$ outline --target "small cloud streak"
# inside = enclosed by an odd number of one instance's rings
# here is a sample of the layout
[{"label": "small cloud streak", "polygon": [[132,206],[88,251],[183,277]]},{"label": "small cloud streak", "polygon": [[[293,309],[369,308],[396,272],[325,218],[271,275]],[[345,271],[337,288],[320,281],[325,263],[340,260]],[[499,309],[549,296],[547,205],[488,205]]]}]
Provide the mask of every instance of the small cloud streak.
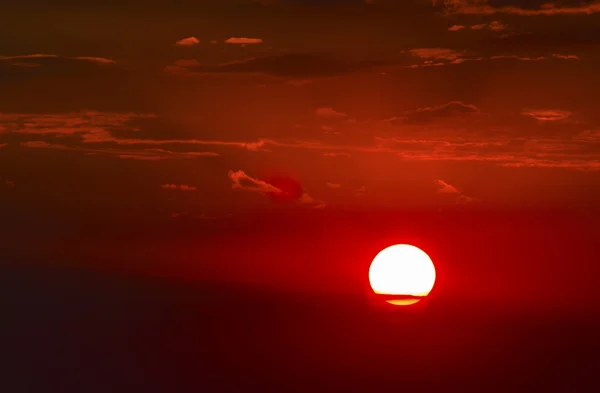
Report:
[{"label": "small cloud streak", "polygon": [[24,142],[21,142],[20,145],[24,147],[33,148],[50,148],[51,146],[52,145],[47,142],[43,141],[28,141]]},{"label": "small cloud streak", "polygon": [[459,190],[454,186],[448,183],[443,180],[434,180],[434,183],[440,188],[437,190],[441,193],[446,194],[460,194]]},{"label": "small cloud streak", "polygon": [[259,44],[263,42],[263,40],[259,38],[236,37],[235,37],[232,37],[225,40],[225,43],[230,44],[237,44],[241,45],[254,44]]},{"label": "small cloud streak", "polygon": [[[285,190],[263,180],[247,175],[244,171],[240,170],[236,171],[230,170],[228,176],[232,182],[232,188],[257,193],[264,196],[270,196],[272,200],[288,200],[289,190]],[[316,199],[309,195],[306,191],[303,191],[296,196],[294,196],[297,203],[307,205],[316,209],[324,208],[326,206],[324,202]],[[287,179],[283,179],[282,186],[289,186]]]},{"label": "small cloud streak", "polygon": [[572,112],[567,111],[563,110],[553,109],[535,109],[531,110],[526,110],[522,112],[522,115],[530,117],[543,122],[555,121],[564,120],[568,118],[572,115]]},{"label": "small cloud streak", "polygon": [[189,37],[181,39],[175,42],[175,45],[178,46],[188,47],[193,46],[199,44],[199,40],[195,37],[191,36],[193,37]]},{"label": "small cloud streak", "polygon": [[334,189],[339,189],[341,188],[341,184],[334,183],[330,182],[326,182],[326,184],[329,188]]},{"label": "small cloud streak", "polygon": [[72,59],[76,60],[80,60],[94,62],[100,64],[110,65],[111,64],[116,64],[116,61],[111,59],[100,57],[95,57],[82,56],[78,57],[73,57]]},{"label": "small cloud streak", "polygon": [[552,54],[553,57],[558,59],[569,60],[580,60],[579,56],[575,55],[568,55],[556,54]]},{"label": "small cloud streak", "polygon": [[160,186],[163,189],[179,190],[184,191],[196,191],[197,187],[190,186],[185,184],[178,185],[174,184],[164,184]]},{"label": "small cloud streak", "polygon": [[460,25],[454,25],[450,27],[449,26],[448,31],[458,31],[462,30],[466,28],[466,26]]},{"label": "small cloud streak", "polygon": [[14,188],[16,184],[14,181],[6,179],[1,176],[0,177],[0,186],[4,186],[7,188]]},{"label": "small cloud streak", "polygon": [[524,61],[540,61],[545,59],[546,58],[542,56],[536,57],[526,57],[515,55],[498,55],[494,56],[491,56],[490,59],[493,60],[499,60],[508,59]]},{"label": "small cloud streak", "polygon": [[499,21],[493,21],[488,24],[489,23],[487,23],[472,25],[470,27],[471,30],[480,30],[487,29],[489,30],[498,32],[507,30],[508,26]]},{"label": "small cloud streak", "polygon": [[[448,14],[479,15],[509,14],[523,16],[542,16],[565,15],[590,15],[600,12],[600,2],[596,1],[587,4],[583,4],[572,6],[560,6],[552,2],[541,5],[539,8],[524,8],[517,6],[495,6],[487,4],[487,1],[477,0],[444,0],[443,3]],[[435,6],[443,2],[434,0],[433,5]]]},{"label": "small cloud streak", "polygon": [[0,61],[10,61],[17,60],[17,62],[13,62],[12,65],[22,67],[38,67],[41,65],[36,63],[22,62],[18,60],[29,60],[52,59],[63,59],[81,61],[92,62],[97,64],[106,65],[113,65],[117,63],[117,61],[112,59],[101,57],[86,56],[64,57],[58,55],[52,54],[30,54],[28,55],[0,56]]},{"label": "small cloud streak", "polygon": [[454,60],[462,56],[463,52],[458,51],[453,49],[445,48],[417,48],[415,49],[410,49],[408,52],[412,55],[418,57],[422,59],[441,60]]},{"label": "small cloud streak", "polygon": [[323,153],[323,156],[328,157],[341,157],[350,158],[352,155],[350,153],[344,152],[329,152],[327,153]]},{"label": "small cloud streak", "polygon": [[434,180],[434,184],[438,185],[438,192],[442,194],[452,195],[456,197],[456,204],[467,204],[475,201],[474,199],[461,193],[456,187],[450,184],[443,180]]},{"label": "small cloud streak", "polygon": [[321,107],[316,109],[315,114],[320,117],[329,118],[342,118],[347,116],[347,114],[342,112],[337,111],[331,107]]},{"label": "small cloud streak", "polygon": [[251,177],[241,170],[235,171],[231,170],[228,172],[228,176],[233,183],[232,186],[233,189],[238,189],[258,193],[262,195],[266,195],[269,193],[280,193],[283,191],[278,188],[262,180]]}]

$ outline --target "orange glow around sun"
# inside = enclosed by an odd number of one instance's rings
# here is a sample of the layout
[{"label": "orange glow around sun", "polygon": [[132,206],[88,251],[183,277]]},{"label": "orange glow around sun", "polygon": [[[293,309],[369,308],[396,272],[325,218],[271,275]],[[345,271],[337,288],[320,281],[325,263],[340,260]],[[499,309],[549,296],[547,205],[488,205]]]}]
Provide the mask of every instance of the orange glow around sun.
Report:
[{"label": "orange glow around sun", "polygon": [[[387,300],[389,304],[406,306],[419,302],[420,298],[427,296],[433,288],[436,278],[435,266],[429,256],[419,248],[406,244],[392,245],[378,253],[371,264],[369,271],[369,279],[371,287],[376,294],[383,295],[398,295],[398,299]],[[403,299],[401,297],[411,297]]]}]

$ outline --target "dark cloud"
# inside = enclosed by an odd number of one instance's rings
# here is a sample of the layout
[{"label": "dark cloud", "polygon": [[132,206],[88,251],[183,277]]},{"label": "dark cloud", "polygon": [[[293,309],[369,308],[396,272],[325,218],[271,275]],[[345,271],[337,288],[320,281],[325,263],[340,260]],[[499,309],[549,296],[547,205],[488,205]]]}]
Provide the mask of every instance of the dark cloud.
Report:
[{"label": "dark cloud", "polygon": [[[352,72],[369,70],[379,66],[392,65],[388,62],[378,61],[344,61],[325,56],[312,54],[284,54],[278,55],[259,57],[213,65],[187,63],[186,65],[177,64],[179,72],[194,74],[217,73],[239,73],[262,74],[274,76],[298,78],[333,76]],[[166,69],[171,72],[178,70]]]},{"label": "dark cloud", "polygon": [[67,75],[71,77],[78,76],[83,76],[116,75],[122,72],[123,70],[115,60],[101,57],[80,56],[74,57],[61,57],[56,55],[46,54],[34,54],[30,55],[0,56],[0,83],[5,82],[14,82],[20,80],[44,77],[54,77]]},{"label": "dark cloud", "polygon": [[600,12],[600,1],[595,0],[587,1],[564,1],[560,2],[536,1],[517,1],[513,0],[509,1],[489,0],[434,0],[433,5],[443,5],[448,13],[454,14],[479,15],[509,14],[523,16],[544,16],[567,15],[590,15]]},{"label": "dark cloud", "polygon": [[471,104],[466,104],[459,101],[453,101],[448,103],[440,105],[420,108],[416,110],[407,112],[404,115],[404,119],[409,123],[420,123],[429,122],[441,119],[446,119],[454,117],[464,117],[464,115],[479,113],[479,109],[475,106]]}]

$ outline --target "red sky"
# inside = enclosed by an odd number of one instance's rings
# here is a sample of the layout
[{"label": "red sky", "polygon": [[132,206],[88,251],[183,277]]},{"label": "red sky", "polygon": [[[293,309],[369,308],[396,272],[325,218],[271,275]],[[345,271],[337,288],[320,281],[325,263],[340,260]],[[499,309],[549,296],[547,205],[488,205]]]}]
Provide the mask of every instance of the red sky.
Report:
[{"label": "red sky", "polygon": [[52,9],[34,0],[4,10],[0,19],[0,194],[5,234],[15,234],[14,225],[47,234],[67,228],[71,231],[99,220],[109,227],[131,222],[202,227],[227,224],[258,210],[266,215],[296,213],[319,216],[342,210],[361,215],[376,211],[471,211],[547,209],[597,209],[600,195],[600,117],[597,106],[598,67],[600,63],[600,2],[564,1],[549,6],[546,1],[379,1],[185,1],[167,9],[162,2],[56,2]]}]

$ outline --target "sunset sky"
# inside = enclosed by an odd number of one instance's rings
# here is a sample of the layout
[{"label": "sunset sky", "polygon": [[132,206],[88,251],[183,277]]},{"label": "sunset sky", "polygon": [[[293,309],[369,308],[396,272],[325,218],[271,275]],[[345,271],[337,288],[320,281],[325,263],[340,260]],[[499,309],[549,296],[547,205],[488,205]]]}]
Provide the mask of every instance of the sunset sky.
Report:
[{"label": "sunset sky", "polygon": [[23,0],[17,5],[5,6],[0,17],[0,199],[4,238],[18,238],[21,253],[24,233],[44,240],[65,230],[77,233],[85,224],[119,228],[131,221],[175,226],[218,227],[250,215],[295,214],[305,218],[342,210],[370,213],[377,210],[478,211],[489,209],[596,209],[600,200],[600,114],[597,97],[600,78],[600,2],[515,0],[394,1],[390,0],[170,1],[55,1],[51,7],[35,0]]}]

